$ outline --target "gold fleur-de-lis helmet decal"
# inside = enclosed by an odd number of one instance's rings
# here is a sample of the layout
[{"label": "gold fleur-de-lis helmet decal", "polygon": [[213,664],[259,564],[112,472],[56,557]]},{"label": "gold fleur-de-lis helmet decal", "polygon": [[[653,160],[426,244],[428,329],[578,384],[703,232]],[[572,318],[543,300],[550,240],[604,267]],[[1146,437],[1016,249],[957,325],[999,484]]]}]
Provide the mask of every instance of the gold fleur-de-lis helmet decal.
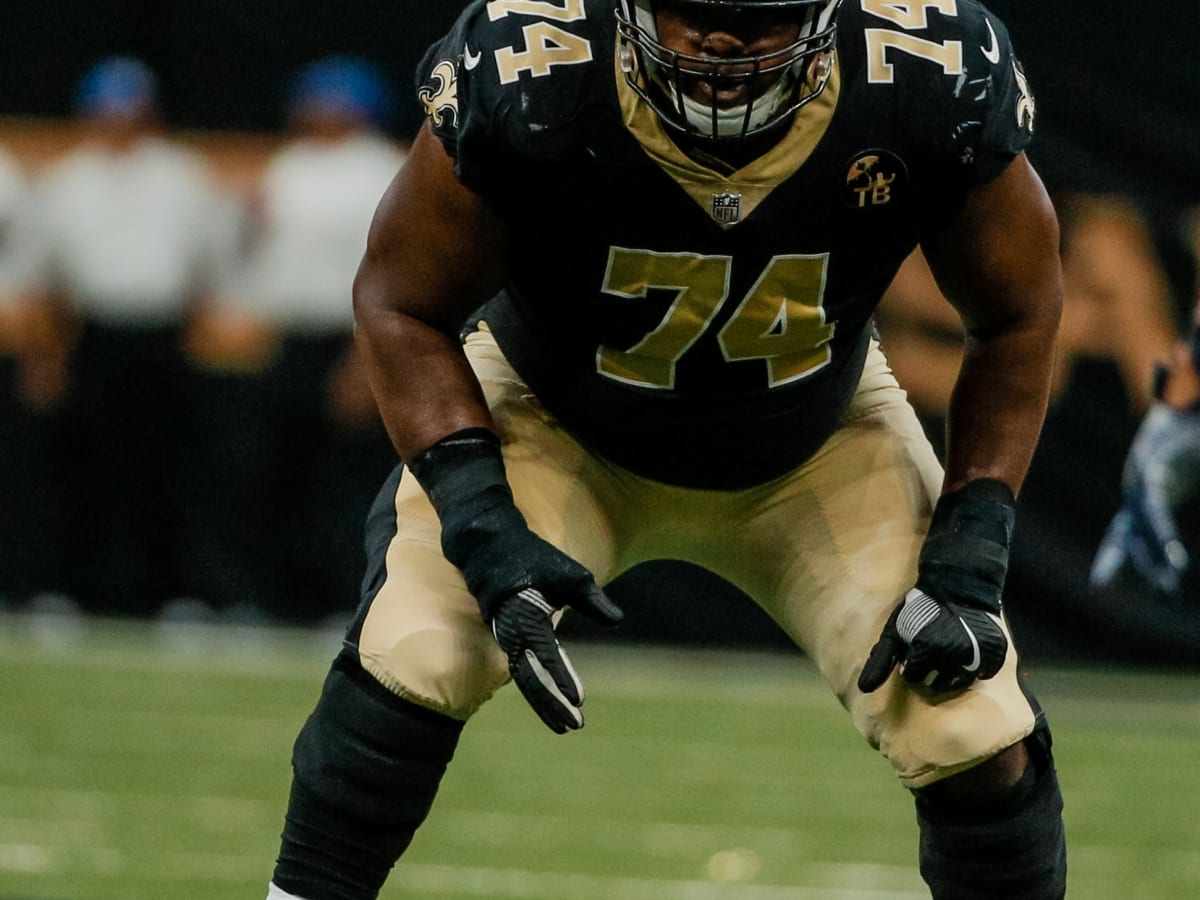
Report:
[{"label": "gold fleur-de-lis helmet decal", "polygon": [[425,113],[436,127],[447,124],[455,128],[458,123],[457,68],[452,60],[442,60],[434,67],[427,84],[419,89],[418,97],[425,109]]}]

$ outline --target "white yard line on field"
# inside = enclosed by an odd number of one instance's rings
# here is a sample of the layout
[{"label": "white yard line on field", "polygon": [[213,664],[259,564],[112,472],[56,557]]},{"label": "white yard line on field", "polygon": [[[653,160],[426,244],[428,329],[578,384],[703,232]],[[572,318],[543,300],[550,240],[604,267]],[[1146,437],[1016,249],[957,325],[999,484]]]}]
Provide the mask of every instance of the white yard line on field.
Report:
[{"label": "white yard line on field", "polygon": [[389,883],[423,897],[450,894],[521,900],[694,900],[920,900],[928,897],[926,893],[893,888],[867,889],[793,885],[725,884],[704,881],[609,877],[571,873],[429,865],[404,865],[394,870]]}]

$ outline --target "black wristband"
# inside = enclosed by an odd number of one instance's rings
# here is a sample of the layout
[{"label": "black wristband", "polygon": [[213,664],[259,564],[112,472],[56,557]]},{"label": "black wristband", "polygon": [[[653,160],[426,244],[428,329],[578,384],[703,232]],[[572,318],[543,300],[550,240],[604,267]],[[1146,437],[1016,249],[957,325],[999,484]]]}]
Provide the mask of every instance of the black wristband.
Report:
[{"label": "black wristband", "polygon": [[506,476],[499,440],[493,432],[483,428],[469,428],[449,435],[415,456],[408,463],[409,468],[429,497],[441,523],[441,542],[444,555],[462,572],[469,588],[479,604],[485,620],[489,620],[506,595],[507,584],[502,580],[497,584],[492,583],[509,553],[507,542],[528,530],[525,519],[515,505]]},{"label": "black wristband", "polygon": [[1009,559],[1009,549],[1015,518],[1015,496],[1007,485],[995,479],[979,479],[941,497],[937,505],[919,558],[917,587],[939,600],[957,601],[998,613],[1001,607],[1001,596]]},{"label": "black wristband", "polygon": [[550,597],[575,597],[595,587],[590,571],[533,533],[514,501],[506,476],[499,440],[489,430],[476,428],[455,432],[409,460],[409,467],[430,498],[441,522],[441,542],[444,556],[461,571],[468,588],[479,605],[484,621],[490,622],[504,601],[520,591],[535,584]]},{"label": "black wristband", "polygon": [[429,497],[440,518],[465,501],[491,490],[498,489],[511,499],[498,437],[487,428],[469,428],[450,434],[414,456],[407,466]]}]

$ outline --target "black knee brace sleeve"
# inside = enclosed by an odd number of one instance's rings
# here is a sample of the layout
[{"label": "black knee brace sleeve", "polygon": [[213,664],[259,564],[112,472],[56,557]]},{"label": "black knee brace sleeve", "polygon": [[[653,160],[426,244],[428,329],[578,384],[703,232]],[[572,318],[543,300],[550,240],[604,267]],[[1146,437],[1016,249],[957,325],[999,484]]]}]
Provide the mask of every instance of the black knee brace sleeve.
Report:
[{"label": "black knee brace sleeve", "polygon": [[1022,778],[1008,790],[971,804],[939,802],[934,794],[916,791],[917,818],[920,828],[920,870],[935,900],[1062,900],[1066,890],[1066,847],[1062,819],[1062,799],[1049,747],[1048,734],[1027,739],[1031,760]]},{"label": "black knee brace sleeve", "polygon": [[280,851],[273,879],[281,889],[309,900],[374,900],[392,867],[428,813],[446,767],[452,757],[463,723],[396,697],[363,670],[350,651],[343,651],[332,667],[316,707],[298,736],[293,749],[293,780]]}]

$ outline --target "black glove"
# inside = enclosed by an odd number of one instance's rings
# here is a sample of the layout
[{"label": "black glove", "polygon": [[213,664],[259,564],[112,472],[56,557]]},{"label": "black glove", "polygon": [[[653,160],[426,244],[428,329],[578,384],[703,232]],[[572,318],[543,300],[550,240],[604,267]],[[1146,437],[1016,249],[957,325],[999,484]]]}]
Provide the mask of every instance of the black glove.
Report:
[{"label": "black glove", "polygon": [[515,504],[505,475],[499,440],[488,429],[476,428],[456,432],[416,455],[408,466],[430,498],[442,524],[442,545],[446,558],[460,569],[497,641],[506,654],[511,675],[527,701],[549,727],[558,733],[580,728],[584,721],[579,709],[585,694],[571,663],[555,638],[552,615],[567,605],[606,625],[618,625],[624,615],[596,584],[590,571],[532,532]]},{"label": "black glove", "polygon": [[860,674],[857,687],[866,694],[882,686],[898,663],[905,680],[941,692],[965,687],[977,679],[990,679],[1001,669],[1009,646],[1000,621],[1002,591],[1015,512],[1015,500],[1010,489],[998,480],[974,481],[940,499],[919,558],[917,583],[887,621]]},{"label": "black glove", "polygon": [[[526,588],[504,601],[491,621],[493,636],[507,655],[510,674],[526,700],[547,726],[559,734],[581,728],[584,722],[580,709],[585,697],[583,686],[570,660],[555,636],[552,617],[556,610],[537,589]],[[595,591],[611,609],[616,609],[596,586]],[[608,625],[616,622],[602,618]]]}]

